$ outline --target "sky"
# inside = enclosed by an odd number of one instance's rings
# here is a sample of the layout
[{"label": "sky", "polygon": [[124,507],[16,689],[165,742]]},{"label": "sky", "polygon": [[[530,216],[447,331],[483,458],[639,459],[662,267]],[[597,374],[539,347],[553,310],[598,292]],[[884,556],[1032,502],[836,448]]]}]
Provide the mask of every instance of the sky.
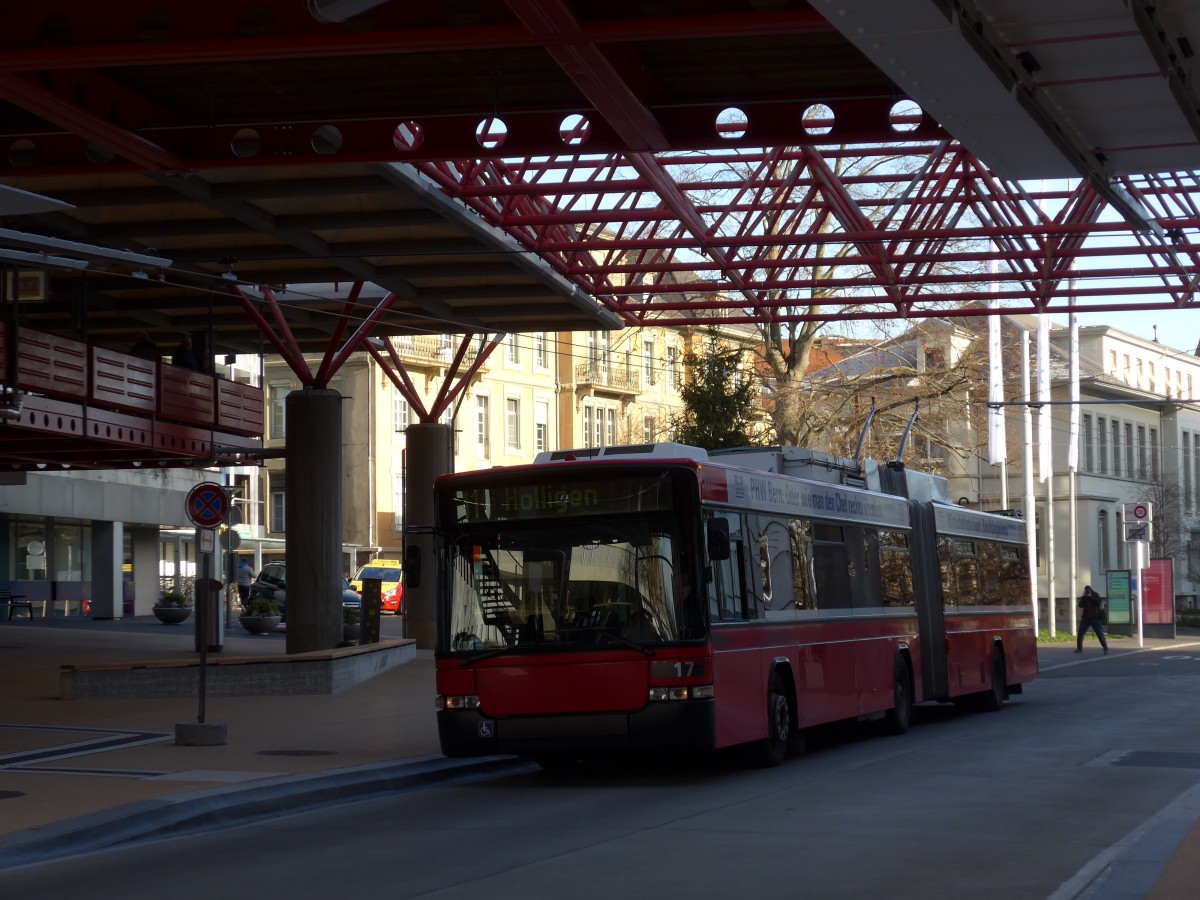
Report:
[{"label": "sky", "polygon": [[[1079,313],[1078,318],[1080,327],[1107,325],[1129,334],[1148,340],[1157,340],[1173,349],[1186,352],[1194,352],[1200,342],[1200,313],[1195,310],[1144,310],[1131,312],[1113,312]],[[1064,326],[1068,325],[1068,318],[1066,314],[1052,316],[1053,321]]]}]

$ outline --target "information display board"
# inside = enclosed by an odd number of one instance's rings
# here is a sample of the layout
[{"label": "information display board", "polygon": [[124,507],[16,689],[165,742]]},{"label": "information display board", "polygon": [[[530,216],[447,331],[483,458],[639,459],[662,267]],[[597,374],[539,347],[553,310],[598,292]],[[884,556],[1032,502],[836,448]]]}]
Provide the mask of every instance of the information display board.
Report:
[{"label": "information display board", "polygon": [[1108,624],[1127,625],[1132,624],[1131,609],[1131,570],[1108,570],[1106,574],[1106,599]]}]

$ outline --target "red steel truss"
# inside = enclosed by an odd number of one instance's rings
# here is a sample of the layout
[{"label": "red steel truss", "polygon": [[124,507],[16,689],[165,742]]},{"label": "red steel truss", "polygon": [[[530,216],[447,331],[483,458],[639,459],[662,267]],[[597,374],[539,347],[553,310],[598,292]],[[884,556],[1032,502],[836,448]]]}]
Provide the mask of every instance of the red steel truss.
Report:
[{"label": "red steel truss", "polygon": [[1017,183],[998,178],[960,144],[947,142],[746,149],[424,163],[420,168],[442,188],[635,325],[667,314],[678,324],[859,319],[987,314],[985,300],[999,298],[1001,313],[1065,313],[1190,307],[1196,302],[1200,183],[1194,173],[1125,177],[1115,183],[1145,215],[1133,225],[1123,219],[1085,182]]}]

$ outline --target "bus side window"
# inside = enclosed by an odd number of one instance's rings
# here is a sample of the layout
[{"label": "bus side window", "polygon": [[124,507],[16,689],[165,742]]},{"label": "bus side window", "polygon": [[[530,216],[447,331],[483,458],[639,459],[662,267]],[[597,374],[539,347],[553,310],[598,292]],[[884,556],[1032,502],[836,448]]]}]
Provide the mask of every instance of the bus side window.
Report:
[{"label": "bus side window", "polygon": [[760,576],[762,606],[764,610],[778,611],[794,609],[794,569],[792,559],[792,541],[790,531],[783,521],[763,516],[753,517],[751,539],[757,550],[757,566]]},{"label": "bus side window", "polygon": [[797,608],[811,610],[816,608],[816,591],[813,567],[813,542],[811,532],[811,523],[801,519],[794,519],[789,522],[793,567],[793,587],[794,601]]},{"label": "bus side window", "polygon": [[744,594],[742,575],[743,546],[740,515],[719,512],[716,516],[728,522],[729,550],[727,557],[711,562],[713,577],[710,586],[710,615],[713,620],[734,620],[747,618],[743,602]]}]

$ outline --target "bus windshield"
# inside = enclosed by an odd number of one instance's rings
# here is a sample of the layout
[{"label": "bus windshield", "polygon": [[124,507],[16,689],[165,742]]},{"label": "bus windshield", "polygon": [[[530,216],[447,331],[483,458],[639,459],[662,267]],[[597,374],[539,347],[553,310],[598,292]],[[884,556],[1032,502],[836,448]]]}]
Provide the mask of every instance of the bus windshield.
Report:
[{"label": "bus windshield", "polygon": [[691,581],[682,558],[678,524],[670,515],[607,516],[602,519],[573,519],[509,524],[498,533],[496,528],[466,527],[449,542],[450,566],[448,648],[452,652],[502,651],[512,648],[641,647],[699,636],[684,603],[695,603],[687,589]]}]

